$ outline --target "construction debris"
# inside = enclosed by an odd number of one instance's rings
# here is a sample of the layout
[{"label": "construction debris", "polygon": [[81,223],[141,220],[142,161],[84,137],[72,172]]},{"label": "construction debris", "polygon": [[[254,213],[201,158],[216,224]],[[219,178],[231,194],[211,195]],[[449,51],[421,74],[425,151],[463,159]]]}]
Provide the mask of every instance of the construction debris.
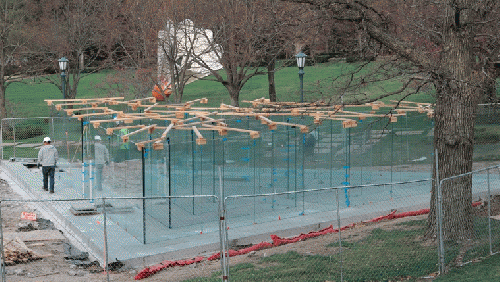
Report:
[{"label": "construction debris", "polygon": [[52,255],[41,255],[30,249],[26,245],[23,241],[18,238],[16,238],[7,241],[4,245],[5,265],[14,265],[20,263],[26,263],[35,260],[50,256]]}]

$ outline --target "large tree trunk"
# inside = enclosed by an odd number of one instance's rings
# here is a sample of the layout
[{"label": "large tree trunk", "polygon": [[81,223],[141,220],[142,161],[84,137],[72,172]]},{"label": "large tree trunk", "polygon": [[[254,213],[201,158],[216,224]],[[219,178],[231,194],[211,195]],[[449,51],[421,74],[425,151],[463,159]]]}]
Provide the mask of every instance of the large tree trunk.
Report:
[{"label": "large tree trunk", "polygon": [[[434,145],[438,155],[438,164],[439,180],[472,171],[475,115],[479,100],[483,91],[484,81],[481,74],[474,71],[473,66],[474,58],[472,54],[474,36],[468,26],[461,26],[460,22],[467,20],[461,18],[460,12],[450,9],[447,13],[448,23],[443,34],[444,45],[439,69],[434,74],[436,93]],[[445,240],[463,241],[473,237],[472,190],[472,178],[468,176],[444,182],[441,188],[442,194],[443,231]],[[436,222],[437,182],[432,186],[431,210],[427,236],[436,236]],[[434,168],[434,178],[437,172]]]},{"label": "large tree trunk", "polygon": [[0,85],[0,121],[7,117],[6,106],[6,89],[5,84],[3,81]]},{"label": "large tree trunk", "polygon": [[269,89],[269,98],[271,102],[277,102],[276,90],[275,85],[275,60],[273,59],[268,65],[267,69]]},{"label": "large tree trunk", "polygon": [[231,93],[230,91],[231,104],[232,106],[239,107],[239,92],[235,92]]},{"label": "large tree trunk", "polygon": [[[434,146],[437,151],[439,179],[450,177],[472,171],[472,163],[474,139],[474,126],[477,101],[474,89],[464,83],[455,83],[448,81],[437,81],[438,94],[435,111]],[[443,228],[445,240],[465,240],[473,237],[472,206],[472,178],[468,176],[444,182],[442,186]],[[435,182],[432,188],[431,209],[428,232],[431,237],[436,234],[436,223],[437,183]],[[432,177],[437,178],[436,169]]]}]

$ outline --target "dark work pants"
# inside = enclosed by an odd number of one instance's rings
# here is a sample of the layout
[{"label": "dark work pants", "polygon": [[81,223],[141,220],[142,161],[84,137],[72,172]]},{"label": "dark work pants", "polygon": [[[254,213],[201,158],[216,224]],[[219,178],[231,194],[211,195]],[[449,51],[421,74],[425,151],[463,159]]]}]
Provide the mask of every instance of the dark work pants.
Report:
[{"label": "dark work pants", "polygon": [[44,166],[42,167],[43,179],[43,187],[46,191],[48,187],[48,186],[49,176],[50,178],[50,186],[49,191],[54,192],[54,182],[55,166]]},{"label": "dark work pants", "polygon": [[94,177],[95,181],[95,185],[98,191],[102,191],[102,179],[104,164],[96,164],[95,169],[95,175]]}]

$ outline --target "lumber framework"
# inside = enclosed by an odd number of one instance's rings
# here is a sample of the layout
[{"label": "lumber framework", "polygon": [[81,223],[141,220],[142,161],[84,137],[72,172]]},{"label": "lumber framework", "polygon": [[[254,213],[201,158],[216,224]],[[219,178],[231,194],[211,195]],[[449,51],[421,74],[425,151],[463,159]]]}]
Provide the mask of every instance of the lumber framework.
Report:
[{"label": "lumber framework", "polygon": [[[207,98],[202,98],[179,104],[158,104],[154,97],[124,101],[122,96],[112,98],[70,99],[45,100],[49,106],[53,106],[60,111],[65,111],[67,115],[81,120],[88,117],[114,115],[114,118],[89,121],[95,128],[99,128],[102,123],[117,123],[118,126],[106,128],[106,134],[112,135],[114,131],[126,128],[135,130],[121,137],[124,142],[128,142],[130,137],[146,130],[151,134],[156,130],[164,130],[161,136],[155,139],[136,142],[137,149],[142,150],[146,144],[153,143],[153,150],[163,150],[163,143],[172,130],[191,130],[197,137],[196,142],[199,146],[206,144],[206,140],[200,131],[217,131],[221,136],[226,135],[228,131],[247,133],[253,139],[261,137],[259,131],[230,127],[224,121],[224,116],[243,116],[252,117],[268,126],[269,130],[276,130],[278,126],[286,126],[294,128],[299,128],[301,133],[307,133],[311,130],[307,125],[284,122],[276,122],[269,118],[273,116],[308,116],[313,118],[314,124],[320,124],[325,120],[340,120],[344,129],[358,126],[358,120],[363,120],[369,117],[388,118],[388,122],[397,122],[397,117],[413,111],[426,114],[430,119],[435,113],[430,103],[420,103],[405,101],[391,101],[391,105],[380,101],[359,105],[329,105],[322,102],[306,103],[284,102],[272,102],[268,99],[263,98],[241,102],[251,104],[251,107],[238,107],[222,104],[218,107],[192,107],[197,103],[204,104],[208,102]],[[138,113],[126,113],[109,108],[105,105],[119,105],[122,104],[127,105],[134,111],[145,108]],[[124,126],[123,123],[130,124],[135,120],[146,120],[152,123],[148,125],[134,125]],[[360,107],[369,107],[373,110],[369,113],[360,113],[346,108],[355,109]],[[171,121],[168,126],[157,126],[153,121]],[[388,112],[384,114],[375,114],[382,108],[389,108]]]}]

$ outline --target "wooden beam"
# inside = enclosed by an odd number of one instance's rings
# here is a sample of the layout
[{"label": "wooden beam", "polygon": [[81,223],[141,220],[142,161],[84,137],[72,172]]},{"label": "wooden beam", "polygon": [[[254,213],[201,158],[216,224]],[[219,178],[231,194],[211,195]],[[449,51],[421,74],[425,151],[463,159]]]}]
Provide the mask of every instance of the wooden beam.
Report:
[{"label": "wooden beam", "polygon": [[156,103],[150,106],[144,110],[145,113],[149,112],[151,109],[158,105],[158,103]]},{"label": "wooden beam", "polygon": [[72,116],[78,118],[78,120],[82,120],[85,117],[91,116],[95,116],[110,115],[111,113],[106,112],[104,113],[93,113],[77,115]]},{"label": "wooden beam", "polygon": [[172,128],[174,127],[174,123],[171,123],[163,133],[162,132],[161,139],[165,139],[167,136],[167,135]]},{"label": "wooden beam", "polygon": [[202,145],[206,144],[206,140],[199,131],[196,127],[197,126],[192,126],[192,129],[197,136],[198,137],[196,141],[197,145]]},{"label": "wooden beam", "polygon": [[[251,138],[255,139],[260,137],[260,135],[259,131],[252,130],[248,130],[236,128],[226,127],[216,126],[205,124],[202,125],[213,130],[218,130],[220,135],[227,135],[227,131],[233,131],[245,133],[249,133],[251,137]],[[224,134],[220,134],[222,130]],[[200,130],[203,130],[201,127]]]},{"label": "wooden beam", "polygon": [[129,141],[129,137],[138,133],[142,132],[146,130],[151,134],[154,130],[156,126],[156,124],[151,124],[153,125],[145,126],[135,131],[124,135],[121,137],[123,142],[125,143]]},{"label": "wooden beam", "polygon": [[343,128],[349,128],[356,127],[357,125],[357,121],[353,120],[344,120],[342,123]]},{"label": "wooden beam", "polygon": [[120,130],[125,128],[127,129],[138,128],[142,128],[146,126],[144,125],[138,125],[134,126],[122,126],[106,128],[106,134],[108,135],[112,135],[114,130]]},{"label": "wooden beam", "polygon": [[[155,143],[161,141],[163,141],[162,140],[161,136],[160,138],[157,138],[150,140],[138,142],[135,144],[138,150],[141,151],[142,151],[142,148],[144,148],[146,144],[152,143],[155,142],[153,145],[153,149],[156,150],[158,150],[163,149],[163,145],[162,143]],[[162,144],[160,145],[155,146],[155,144]]]},{"label": "wooden beam", "polygon": [[282,125],[292,127],[296,127],[300,128],[300,132],[303,133],[308,133],[309,131],[309,127],[305,125],[289,123],[285,122],[276,122],[277,125]]}]

